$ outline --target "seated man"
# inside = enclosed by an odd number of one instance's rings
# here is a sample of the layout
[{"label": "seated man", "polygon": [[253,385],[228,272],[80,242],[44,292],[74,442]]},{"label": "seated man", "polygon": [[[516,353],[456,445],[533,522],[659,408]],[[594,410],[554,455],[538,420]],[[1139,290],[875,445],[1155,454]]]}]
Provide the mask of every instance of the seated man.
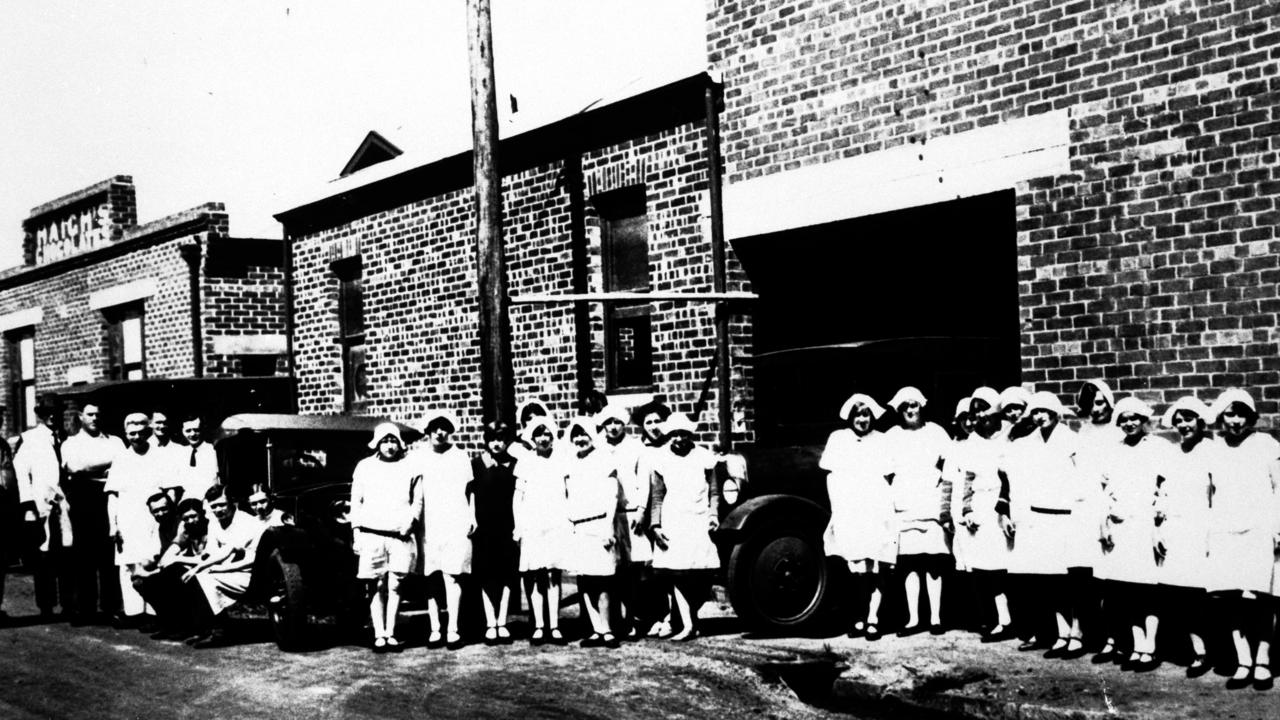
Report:
[{"label": "seated man", "polygon": [[207,556],[208,522],[202,501],[188,498],[177,505],[178,526],[171,531],[172,519],[165,514],[173,507],[167,494],[160,493],[148,499],[148,506],[157,522],[157,530],[163,550],[153,562],[142,562],[133,578],[134,587],[156,611],[160,631],[151,636],[157,639],[197,639],[204,635],[195,626],[204,620],[206,612],[197,612],[206,605],[197,583],[184,583],[187,572]]},{"label": "seated man", "polygon": [[251,515],[238,510],[227,495],[224,486],[212,487],[206,494],[206,501],[215,521],[210,524],[209,538],[204,558],[183,575],[184,582],[196,581],[206,602],[205,634],[190,644],[196,647],[215,647],[225,642],[225,629],[220,619],[225,610],[236,603],[247,591],[257,547],[265,525]]}]

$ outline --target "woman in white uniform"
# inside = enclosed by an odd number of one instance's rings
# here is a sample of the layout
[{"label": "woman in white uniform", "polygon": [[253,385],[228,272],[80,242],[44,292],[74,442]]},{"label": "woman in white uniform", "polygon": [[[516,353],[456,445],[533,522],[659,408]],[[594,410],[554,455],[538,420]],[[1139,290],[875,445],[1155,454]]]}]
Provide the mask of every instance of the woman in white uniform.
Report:
[{"label": "woman in white uniform", "polygon": [[1001,468],[1009,444],[999,438],[1001,415],[997,407],[998,399],[991,388],[980,388],[974,392],[970,407],[976,421],[975,432],[956,461],[956,475],[959,488],[953,495],[951,513],[955,523],[955,544],[964,546],[966,567],[973,575],[977,596],[995,610],[995,623],[983,623],[983,642],[996,642],[1012,636],[1010,610],[1005,586],[1012,548],[1012,527],[1009,515],[1008,482]]},{"label": "woman in white uniform", "polygon": [[553,451],[555,440],[555,423],[549,416],[539,416],[530,421],[522,439],[530,450],[523,452],[514,469],[515,485],[513,500],[513,536],[519,546],[518,568],[529,603],[534,624],[530,641],[534,646],[549,641],[559,644],[566,641],[559,628],[561,589],[561,569],[565,563],[572,531],[569,525],[564,467]]},{"label": "woman in white uniform", "polygon": [[863,636],[873,641],[879,638],[879,612],[884,588],[897,555],[897,529],[891,489],[886,476],[889,469],[884,458],[883,435],[874,430],[874,425],[885,410],[870,396],[858,393],[847,399],[840,409],[839,416],[848,426],[832,432],[827,441],[818,466],[828,472],[826,484],[832,514],[823,537],[826,555],[842,558],[855,579],[854,608],[861,609],[865,603],[866,610],[852,625],[849,637]]},{"label": "woman in white uniform", "polygon": [[1273,680],[1270,664],[1270,642],[1274,629],[1274,613],[1270,606],[1278,589],[1273,583],[1276,541],[1280,531],[1280,511],[1277,507],[1277,487],[1280,482],[1280,445],[1270,436],[1253,430],[1258,416],[1253,399],[1242,389],[1227,389],[1216,400],[1211,412],[1221,424],[1222,442],[1212,466],[1212,488],[1208,546],[1208,590],[1219,597],[1231,630],[1238,666],[1227,686],[1234,689],[1253,684],[1260,689],[1271,688]]},{"label": "woman in white uniform", "polygon": [[1122,439],[1103,446],[1099,457],[1104,508],[1099,534],[1102,554],[1095,568],[1095,575],[1105,582],[1103,608],[1110,630],[1099,656],[1106,658],[1117,657],[1117,641],[1126,634],[1131,636],[1133,644],[1125,667],[1138,672],[1153,671],[1159,664],[1154,655],[1158,622],[1153,591],[1156,580],[1155,541],[1155,503],[1158,489],[1172,449],[1165,440],[1147,434],[1147,424],[1154,411],[1137,397],[1126,397],[1117,403],[1115,409],[1116,422],[1123,434]]},{"label": "woman in white uniform", "polygon": [[1002,416],[1002,428],[999,436],[1009,440],[1017,439],[1026,435],[1035,427],[1029,420],[1027,409],[1032,395],[1021,386],[1015,386],[1006,387],[999,395],[999,405]]},{"label": "woman in white uniform", "polygon": [[369,446],[375,453],[361,460],[353,469],[349,519],[353,532],[353,545],[358,558],[357,578],[366,583],[374,638],[374,652],[401,649],[401,644],[395,634],[403,579],[414,568],[417,542],[412,533],[419,512],[414,503],[417,496],[416,484],[421,481],[414,465],[404,461],[404,445],[398,427],[392,423],[380,423],[375,430]]},{"label": "woman in white uniform", "polygon": [[1066,570],[1077,564],[1082,544],[1092,542],[1092,538],[1080,534],[1074,514],[1080,511],[1084,498],[1083,485],[1077,464],[1078,440],[1076,434],[1060,422],[1065,410],[1054,393],[1038,392],[1028,402],[1026,413],[1034,430],[1011,443],[1004,463],[1006,475],[1009,479],[1010,515],[1015,534],[1010,571],[1019,574],[1023,598],[1018,623],[1026,623],[1035,635],[1018,647],[1025,651],[1042,647],[1038,640],[1044,632],[1056,632],[1057,636],[1045,657],[1075,658],[1084,654],[1084,647]]},{"label": "woman in white uniform", "polygon": [[709,451],[696,445],[693,438],[696,426],[687,416],[677,413],[671,415],[662,428],[667,439],[666,451],[654,458],[651,475],[651,530],[655,541],[654,570],[670,577],[672,598],[681,623],[681,629],[669,639],[680,641],[691,639],[697,632],[697,613],[708,588],[709,575],[719,568],[719,556],[710,535],[718,526],[718,495],[715,491],[713,473],[717,458]]},{"label": "woman in white uniform", "polygon": [[600,441],[594,431],[595,421],[590,418],[578,418],[571,422],[568,431],[568,438],[575,454],[565,461],[568,517],[573,529],[572,552],[566,558],[565,570],[576,574],[584,608],[591,624],[592,633],[581,641],[582,647],[603,646],[616,649],[618,642],[610,626],[610,608],[609,585],[617,569],[618,539],[615,525],[621,494],[613,456],[596,448]]},{"label": "woman in white uniform", "polygon": [[[1114,420],[1115,397],[1109,385],[1102,379],[1091,379],[1082,383],[1075,397],[1077,416],[1081,421],[1077,431],[1080,445],[1078,460],[1084,484],[1085,500],[1077,517],[1077,524],[1081,533],[1089,537],[1097,536],[1106,515],[1106,503],[1102,489],[1102,471],[1105,465],[1104,458],[1125,436]],[[1077,610],[1084,633],[1090,640],[1099,640],[1111,631],[1102,620],[1101,608],[1105,582],[1095,577],[1094,569],[1102,558],[1102,544],[1098,542],[1080,546],[1081,554],[1077,559],[1078,567],[1070,569],[1072,591],[1078,595]],[[1100,663],[1114,658],[1108,656],[1094,657]]]},{"label": "woman in white uniform", "polygon": [[[473,477],[470,456],[450,441],[459,426],[455,417],[446,411],[433,411],[424,418],[424,434],[428,441],[428,447],[415,449],[406,459],[422,477],[419,487],[421,545],[419,553],[422,574],[427,577],[440,572],[444,587],[445,610],[448,614],[447,631],[442,640],[453,650],[463,644],[458,628],[462,578],[471,571],[472,535],[476,529],[474,507],[469,490]],[[434,647],[442,642],[439,597],[433,592],[427,601],[431,628],[428,645]]]},{"label": "woman in white uniform", "polygon": [[1186,672],[1188,678],[1200,677],[1210,670],[1202,627],[1207,613],[1205,578],[1210,569],[1208,562],[1208,540],[1213,462],[1219,444],[1208,435],[1208,424],[1213,421],[1209,409],[1192,395],[1177,400],[1165,413],[1162,420],[1163,425],[1178,432],[1181,441],[1167,457],[1155,505],[1157,578],[1163,616],[1174,621],[1188,633],[1193,655]]},{"label": "woman in white uniform", "polygon": [[640,457],[647,450],[641,440],[627,434],[628,415],[624,408],[616,405],[608,405],[593,419],[599,434],[598,451],[608,456],[622,491],[621,503],[615,517],[615,533],[617,544],[618,566],[611,600],[615,603],[616,613],[629,638],[638,638],[641,621],[639,591],[641,577],[646,565],[652,565],[652,544],[642,527],[643,517],[648,508],[649,480],[647,473],[642,477],[639,472]]},{"label": "woman in white uniform", "polygon": [[[908,619],[900,634],[909,635],[928,629],[936,635],[944,632],[941,622],[942,596],[942,575],[952,559],[943,522],[944,504],[947,498],[942,477],[944,458],[952,442],[944,429],[923,419],[922,411],[928,401],[915,387],[904,387],[888,403],[898,414],[900,423],[885,434],[898,536],[897,565],[905,573],[904,580]],[[930,620],[928,628],[920,621],[919,606],[922,574],[929,602]]]},{"label": "woman in white uniform", "polygon": [[[652,622],[647,633],[648,637],[664,637],[672,634],[670,594],[662,583],[655,578],[652,560],[654,548],[650,526],[651,516],[650,499],[647,495],[643,500],[644,508],[637,521],[629,512],[634,559],[635,546],[641,545],[641,553],[647,553],[648,559],[642,563],[635,604],[644,607],[641,623]],[[647,492],[650,488],[653,463],[667,452],[663,428],[672,411],[664,403],[652,401],[635,409],[633,420],[640,430],[642,448],[637,459],[636,474],[640,487]]]}]

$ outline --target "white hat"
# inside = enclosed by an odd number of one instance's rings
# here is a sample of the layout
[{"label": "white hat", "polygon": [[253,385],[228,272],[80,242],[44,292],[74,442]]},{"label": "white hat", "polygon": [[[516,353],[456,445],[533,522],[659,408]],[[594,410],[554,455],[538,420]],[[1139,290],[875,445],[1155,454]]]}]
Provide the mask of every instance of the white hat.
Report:
[{"label": "white hat", "polygon": [[545,428],[554,440],[556,433],[556,427],[554,421],[547,416],[538,416],[533,418],[527,426],[523,429],[522,437],[526,443],[532,445],[535,432],[539,429]]},{"label": "white hat", "polygon": [[682,413],[672,413],[662,425],[662,430],[664,435],[670,435],[676,432],[687,432],[691,434],[696,433],[696,424],[686,415]]},{"label": "white hat", "polygon": [[916,388],[912,386],[906,386],[897,391],[887,405],[897,411],[903,403],[915,401],[922,408],[926,405],[927,401],[921,392]]},{"label": "white hat", "polygon": [[628,411],[620,405],[614,404],[608,404],[594,418],[596,428],[600,428],[607,422],[611,420],[617,420],[625,426],[629,423],[630,415]]},{"label": "white hat", "polygon": [[1031,399],[1031,395],[1024,387],[1015,385],[1007,388],[1002,391],[999,396],[999,406],[1002,408],[1012,405],[1018,405],[1029,406]]},{"label": "white hat", "polygon": [[457,432],[461,428],[461,424],[456,416],[448,410],[438,409],[434,409],[429,411],[422,419],[420,427],[425,434],[429,426],[434,422],[438,420],[442,420],[449,423],[453,427],[453,432]]},{"label": "white hat", "polygon": [[[1105,381],[1100,379],[1090,379],[1085,381],[1085,384],[1092,385],[1102,396],[1112,408],[1116,408],[1116,402],[1113,391]],[[1081,409],[1087,412],[1088,408]]]},{"label": "white hat", "polygon": [[839,417],[843,420],[848,421],[852,414],[856,406],[861,405],[867,407],[870,411],[874,419],[878,419],[884,414],[884,408],[868,395],[860,393],[855,393],[847,399],[841,407],[839,413]]},{"label": "white hat", "polygon": [[1207,423],[1213,422],[1214,418],[1207,406],[1197,398],[1189,395],[1181,397],[1170,406],[1163,415],[1162,424],[1170,428],[1174,427],[1174,417],[1177,412],[1182,411],[1189,412],[1197,416]]},{"label": "white hat", "polygon": [[571,441],[576,430],[580,430],[588,436],[594,445],[599,442],[599,437],[596,430],[596,424],[592,417],[580,416],[571,420],[567,428],[565,437]]},{"label": "white hat", "polygon": [[1257,414],[1255,402],[1249,393],[1239,388],[1230,388],[1222,392],[1215,401],[1212,406],[1210,411],[1215,421],[1234,403],[1240,403],[1244,405],[1255,414]]},{"label": "white hat", "polygon": [[970,404],[975,400],[981,400],[987,403],[992,410],[998,409],[1000,402],[1000,396],[998,392],[992,388],[987,386],[983,386],[974,390],[969,399]]},{"label": "white hat", "polygon": [[1115,404],[1114,409],[1115,422],[1118,424],[1120,418],[1126,414],[1135,414],[1141,416],[1146,419],[1150,419],[1154,414],[1153,409],[1144,401],[1134,396],[1128,396],[1121,399]]},{"label": "white hat", "polygon": [[530,398],[522,402],[517,408],[515,418],[516,422],[519,423],[526,410],[532,407],[537,407],[541,409],[544,416],[550,416],[551,414],[547,405],[543,400],[536,398]]},{"label": "white hat", "polygon": [[1035,410],[1044,410],[1052,412],[1061,417],[1065,413],[1065,409],[1056,394],[1046,391],[1040,391],[1031,396],[1027,404],[1026,410],[1028,415]]},{"label": "white hat", "polygon": [[123,424],[126,427],[133,425],[149,426],[150,422],[149,416],[147,414],[139,412],[129,413],[124,419]]},{"label": "white hat", "polygon": [[395,423],[387,422],[383,422],[376,426],[372,439],[368,447],[376,450],[382,439],[389,436],[395,438],[403,446],[403,440],[399,428]]},{"label": "white hat", "polygon": [[972,397],[965,397],[958,401],[952,418],[971,413],[970,412],[970,408]]}]

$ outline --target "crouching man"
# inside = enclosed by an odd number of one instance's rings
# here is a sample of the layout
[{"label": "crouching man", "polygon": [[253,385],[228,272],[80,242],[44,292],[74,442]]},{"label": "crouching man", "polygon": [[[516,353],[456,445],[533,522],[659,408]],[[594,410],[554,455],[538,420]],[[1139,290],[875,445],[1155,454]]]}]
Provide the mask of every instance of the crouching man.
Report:
[{"label": "crouching man", "polygon": [[225,643],[225,611],[244,596],[249,587],[256,550],[265,525],[251,515],[238,510],[227,495],[224,486],[210,488],[206,494],[206,503],[212,516],[204,559],[188,570],[182,581],[198,583],[204,602],[195,609],[202,636],[189,643],[199,648],[220,646]]},{"label": "crouching man", "polygon": [[[184,499],[177,506],[178,527],[172,541],[167,543],[155,563],[142,563],[133,579],[134,586],[156,613],[160,630],[151,636],[157,639],[179,640],[186,639],[193,641],[204,638],[208,614],[205,600],[197,582],[186,582],[187,573],[207,558],[208,534],[208,521],[203,503],[198,499]],[[169,496],[153,496],[147,503],[157,521],[157,530],[163,542],[165,508],[171,507]]]}]

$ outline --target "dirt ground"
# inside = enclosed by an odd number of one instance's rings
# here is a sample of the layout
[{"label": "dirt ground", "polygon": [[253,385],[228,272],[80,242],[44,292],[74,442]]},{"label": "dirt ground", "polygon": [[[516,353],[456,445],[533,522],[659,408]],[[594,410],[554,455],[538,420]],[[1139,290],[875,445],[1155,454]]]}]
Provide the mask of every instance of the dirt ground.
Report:
[{"label": "dirt ground", "polygon": [[[528,646],[524,641],[496,649],[475,644],[454,652],[414,647],[396,655],[377,655],[351,644],[306,653],[283,654],[250,624],[240,628],[250,633],[243,645],[196,651],[179,643],[155,641],[136,631],[96,627],[73,628],[64,623],[30,624],[23,617],[34,614],[29,576],[10,577],[5,608],[16,621],[0,631],[0,719],[21,720],[44,718],[99,720],[150,718],[522,718],[790,718],[844,717],[805,705],[781,683],[767,681],[756,668],[795,658],[789,651],[740,639],[733,618],[713,606],[706,627],[714,636],[680,644],[650,640],[627,644],[618,650]],[[410,621],[409,633],[423,631],[420,618]]]}]

